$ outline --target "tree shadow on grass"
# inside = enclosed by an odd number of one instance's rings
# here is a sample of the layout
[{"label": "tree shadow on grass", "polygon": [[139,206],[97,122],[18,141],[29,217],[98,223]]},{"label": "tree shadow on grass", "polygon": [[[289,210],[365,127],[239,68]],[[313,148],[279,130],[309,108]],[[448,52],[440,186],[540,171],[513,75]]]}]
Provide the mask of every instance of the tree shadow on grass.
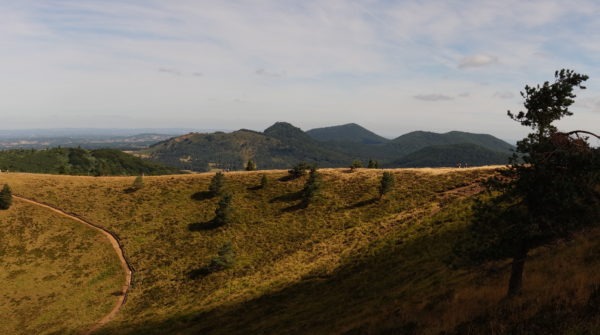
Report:
[{"label": "tree shadow on grass", "polygon": [[380,200],[379,199],[378,197],[376,197],[369,199],[360,201],[354,204],[345,207],[342,209],[354,209],[362,207],[368,205],[376,203]]},{"label": "tree shadow on grass", "polygon": [[296,192],[289,193],[279,196],[275,197],[269,200],[270,203],[283,202],[287,202],[300,200],[302,197],[302,191],[298,191]]},{"label": "tree shadow on grass", "polygon": [[214,220],[204,222],[192,223],[188,225],[188,230],[191,231],[208,231],[216,229],[222,226],[223,225],[219,224]]},{"label": "tree shadow on grass", "polygon": [[200,201],[210,199],[214,197],[214,195],[212,192],[208,191],[199,191],[201,192],[197,192],[191,195],[191,199],[198,201]]},{"label": "tree shadow on grass", "polygon": [[263,187],[262,185],[258,185],[256,186],[248,187],[247,190],[252,191],[256,191],[262,189]]}]

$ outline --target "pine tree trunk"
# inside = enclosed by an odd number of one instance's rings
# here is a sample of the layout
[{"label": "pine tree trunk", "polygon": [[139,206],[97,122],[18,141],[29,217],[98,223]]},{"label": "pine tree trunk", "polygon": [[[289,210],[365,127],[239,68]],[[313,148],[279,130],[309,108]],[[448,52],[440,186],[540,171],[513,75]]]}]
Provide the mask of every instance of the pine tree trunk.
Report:
[{"label": "pine tree trunk", "polygon": [[516,252],[515,256],[513,258],[511,273],[507,295],[508,298],[513,297],[519,294],[522,289],[523,273],[525,262],[529,249],[524,241]]}]

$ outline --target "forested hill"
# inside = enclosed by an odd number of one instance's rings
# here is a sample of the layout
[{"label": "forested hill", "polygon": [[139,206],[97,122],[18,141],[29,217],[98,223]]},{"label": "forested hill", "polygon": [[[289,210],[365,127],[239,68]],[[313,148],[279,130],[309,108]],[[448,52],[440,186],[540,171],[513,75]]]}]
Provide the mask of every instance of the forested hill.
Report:
[{"label": "forested hill", "polygon": [[[288,168],[300,162],[314,163],[321,167],[348,167],[355,159],[365,163],[372,159],[377,160],[380,167],[390,167],[413,166],[419,167],[434,166],[455,166],[459,163],[467,164],[471,166],[495,164],[506,164],[511,153],[512,145],[490,135],[454,131],[443,134],[422,131],[409,133],[392,140],[386,139],[356,124],[352,124],[314,129],[306,132],[286,122],[277,122],[263,132],[258,132],[244,129],[229,133],[220,132],[212,133],[192,133],[160,142],[141,152],[141,154],[159,162],[187,170],[206,171],[216,168],[241,170],[249,160],[253,160],[260,169],[275,169]],[[425,160],[422,153],[436,152]],[[407,156],[422,150],[421,155]]]},{"label": "forested hill", "polygon": [[42,150],[26,149],[17,149],[0,151],[0,167],[1,171],[80,175],[137,175],[141,174],[152,175],[179,173],[178,169],[142,159],[115,149],[105,149],[89,150],[78,148],[55,148]]}]

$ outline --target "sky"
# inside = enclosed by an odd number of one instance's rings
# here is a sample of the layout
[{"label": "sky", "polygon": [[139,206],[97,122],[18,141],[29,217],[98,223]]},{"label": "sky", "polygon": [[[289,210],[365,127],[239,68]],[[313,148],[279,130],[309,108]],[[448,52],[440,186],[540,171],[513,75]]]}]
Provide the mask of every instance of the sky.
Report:
[{"label": "sky", "polygon": [[600,130],[600,2],[593,0],[495,1],[399,1],[381,0],[347,1],[327,0],[279,1],[125,0],[21,0],[0,0],[0,129],[39,128],[139,128],[252,129],[261,131],[277,121],[286,121],[305,129],[355,122],[383,136],[394,137],[415,130],[442,132],[457,130],[491,134],[512,141],[522,137],[529,131],[507,117],[506,110],[522,110],[522,87],[554,80],[554,71],[565,67],[591,76],[584,91],[578,92],[573,116],[558,124],[560,129]]}]

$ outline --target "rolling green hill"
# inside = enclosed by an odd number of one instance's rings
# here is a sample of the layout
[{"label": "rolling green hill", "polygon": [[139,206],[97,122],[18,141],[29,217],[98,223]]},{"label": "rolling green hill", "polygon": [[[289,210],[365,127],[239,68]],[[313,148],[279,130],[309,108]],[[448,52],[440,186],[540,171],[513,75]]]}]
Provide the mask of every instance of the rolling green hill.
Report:
[{"label": "rolling green hill", "polygon": [[354,123],[348,124],[321,128],[311,129],[305,133],[311,137],[319,141],[328,142],[344,142],[368,144],[380,144],[388,142],[389,140],[374,133],[363,127]]},{"label": "rolling green hill", "polygon": [[[15,193],[53,205],[110,229],[120,236],[124,249],[136,271],[127,301],[115,319],[99,330],[97,334],[485,334],[595,334],[600,330],[599,297],[600,268],[598,258],[600,230],[595,229],[574,237],[571,241],[534,250],[527,261],[523,295],[511,301],[504,300],[510,267],[508,261],[489,262],[481,266],[467,267],[456,261],[452,248],[467,235],[466,230],[473,220],[471,208],[482,188],[479,183],[494,173],[494,169],[415,169],[389,170],[396,178],[395,188],[381,200],[377,189],[383,170],[361,169],[349,174],[346,169],[321,169],[321,188],[318,198],[306,208],[297,206],[306,177],[287,181],[285,171],[265,171],[268,181],[265,187],[259,187],[263,172],[243,172],[225,173],[225,191],[233,195],[231,220],[221,228],[210,225],[220,198],[206,194],[213,173],[146,177],[144,188],[134,192],[126,192],[134,177],[95,177],[5,173],[0,175],[0,184],[9,183]],[[8,233],[24,237],[19,240],[33,257],[36,240],[20,232],[30,230],[27,221],[39,222],[47,214],[15,201],[15,206],[0,216],[19,218]],[[45,315],[59,314],[70,303],[49,305],[42,299],[21,300],[31,313],[46,305]],[[53,281],[86,284],[87,267],[84,272],[54,272]],[[63,244],[62,251],[48,252],[46,256],[56,260],[84,250],[80,242]],[[72,318],[55,319],[54,329],[62,329],[79,321]],[[0,287],[15,282],[11,278],[0,275]],[[95,304],[76,304],[83,314]],[[212,264],[228,264],[213,271],[203,271]],[[24,269],[23,279],[40,266]],[[15,304],[6,299],[7,311]],[[57,290],[72,290],[70,285]],[[14,251],[0,247],[1,252]]]},{"label": "rolling green hill", "polygon": [[267,129],[262,133],[244,129],[229,133],[220,132],[208,134],[194,133],[178,137],[158,143],[143,151],[144,155],[156,161],[186,170],[207,171],[216,168],[232,170],[239,170],[243,169],[247,161],[251,159],[256,163],[259,169],[288,168],[301,161],[309,163],[316,163],[322,167],[345,166],[351,158],[343,154],[322,146],[299,129],[287,123],[280,122],[275,124]]},{"label": "rolling green hill", "polygon": [[508,163],[509,153],[503,152],[493,151],[487,148],[471,143],[457,143],[459,144],[439,145],[435,145],[427,146],[403,156],[402,158],[389,164],[396,167],[444,167],[461,165],[462,166],[473,166],[494,165],[503,162]]},{"label": "rolling green hill", "polygon": [[0,170],[4,171],[82,175],[137,175],[141,174],[152,175],[177,173],[178,169],[142,159],[115,149],[103,149],[89,150],[78,148],[55,148],[42,150],[26,149],[17,149],[0,151]]},{"label": "rolling green hill", "polygon": [[[194,133],[174,138],[155,144],[148,149],[140,152],[142,156],[186,170],[209,171],[215,168],[230,170],[242,170],[249,159],[257,163],[259,169],[271,169],[288,168],[300,162],[314,163],[322,167],[347,167],[356,159],[366,162],[371,159],[377,159],[381,166],[395,167],[404,166],[454,166],[465,157],[487,157],[472,161],[474,166],[482,162],[488,164],[505,164],[510,153],[511,145],[490,135],[455,132],[440,134],[425,132],[415,132],[404,135],[392,140],[385,139],[355,124],[315,129],[305,132],[289,123],[278,122],[261,133],[249,130],[241,130],[230,133],[221,132],[208,134]],[[448,145],[449,144],[472,144],[449,148],[453,150],[443,154],[445,158],[441,161],[433,159],[425,160],[417,156],[415,161],[409,162],[402,160],[404,156],[430,146]],[[455,160],[450,157],[454,154],[460,154]],[[404,165],[396,164],[401,159]],[[482,148],[490,152],[483,154]],[[445,149],[441,146],[437,151]]]},{"label": "rolling green hill", "polygon": [[[488,149],[495,152],[501,152],[509,154],[513,146],[488,134],[477,134],[455,131],[442,134],[422,131],[416,131],[398,137],[393,140],[387,145],[399,155],[406,155],[424,148],[430,146],[461,144],[465,143],[472,144]],[[467,150],[467,146],[462,149]]]}]

